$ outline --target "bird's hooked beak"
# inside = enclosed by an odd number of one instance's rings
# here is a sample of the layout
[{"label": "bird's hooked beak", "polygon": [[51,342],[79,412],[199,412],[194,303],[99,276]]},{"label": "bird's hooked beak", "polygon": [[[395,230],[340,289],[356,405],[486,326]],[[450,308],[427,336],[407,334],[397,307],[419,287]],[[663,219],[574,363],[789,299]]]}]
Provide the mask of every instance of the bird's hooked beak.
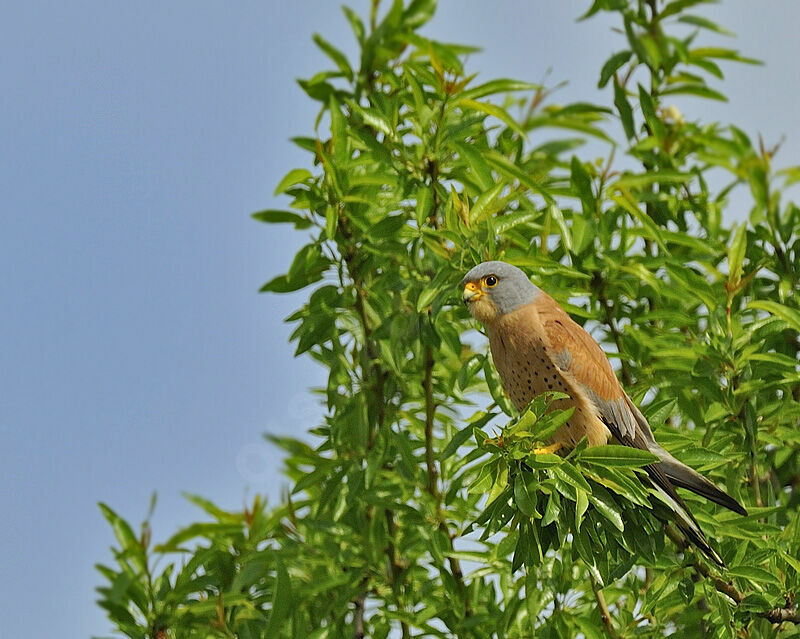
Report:
[{"label": "bird's hooked beak", "polygon": [[462,297],[463,302],[468,305],[477,300],[484,295],[483,291],[480,288],[479,284],[475,282],[467,282],[464,286]]}]

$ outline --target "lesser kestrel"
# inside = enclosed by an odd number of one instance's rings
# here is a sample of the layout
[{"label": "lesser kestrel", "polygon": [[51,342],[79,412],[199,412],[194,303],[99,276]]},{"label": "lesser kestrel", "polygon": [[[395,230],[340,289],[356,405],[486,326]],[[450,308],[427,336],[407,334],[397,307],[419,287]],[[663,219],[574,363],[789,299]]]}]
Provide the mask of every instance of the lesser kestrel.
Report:
[{"label": "lesser kestrel", "polygon": [[556,301],[532,283],[522,270],[505,262],[491,261],[477,265],[462,280],[463,298],[473,316],[485,325],[493,360],[512,403],[521,412],[538,395],[550,390],[560,391],[570,396],[555,403],[558,408],[575,407],[572,416],[552,437],[554,448],[570,449],[586,436],[589,446],[614,443],[650,451],[661,460],[645,467],[649,482],[673,509],[676,523],[687,538],[719,565],[724,565],[719,555],[712,549],[694,517],[676,491],[675,486],[686,488],[739,514],[746,515],[745,509],[734,499],[696,471],[679,461],[656,442],[646,418],[624,391],[603,351],[596,341],[560,307]]}]

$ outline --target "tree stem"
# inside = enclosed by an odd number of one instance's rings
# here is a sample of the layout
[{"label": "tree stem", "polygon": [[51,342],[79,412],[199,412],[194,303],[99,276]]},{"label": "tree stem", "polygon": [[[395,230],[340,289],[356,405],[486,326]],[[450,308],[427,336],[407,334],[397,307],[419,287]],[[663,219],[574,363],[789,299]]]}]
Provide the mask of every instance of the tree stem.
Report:
[{"label": "tree stem", "polygon": [[366,593],[362,592],[356,599],[354,603],[355,607],[354,618],[354,639],[365,639],[364,618]]},{"label": "tree stem", "polygon": [[432,349],[426,346],[425,351],[425,367],[423,385],[425,400],[425,455],[427,471],[427,490],[436,500],[437,512],[440,504],[440,496],[438,486],[438,472],[436,467],[433,443],[433,434],[435,415],[435,404],[433,395],[432,378],[434,363]]},{"label": "tree stem", "polygon": [[[747,595],[738,590],[732,582],[726,581],[717,575],[712,574],[709,568],[703,563],[695,559],[690,562],[691,567],[700,575],[705,578],[711,580],[717,591],[729,597],[738,607]],[[800,612],[788,601],[786,607],[777,607],[767,611],[753,613],[757,616],[762,617],[773,623],[782,623],[788,621],[796,624],[800,623]],[[682,550],[686,550],[688,545],[681,535],[670,526],[666,524],[665,531],[668,537]]]},{"label": "tree stem", "polygon": [[610,331],[619,355],[621,367],[621,376],[626,386],[630,386],[633,380],[627,363],[624,359],[621,338],[621,333],[618,328],[614,319],[613,312],[613,307],[609,305],[609,301],[605,294],[605,283],[599,273],[595,272],[595,280],[598,290],[598,300],[603,307],[604,317],[604,321]]},{"label": "tree stem", "polygon": [[[441,510],[441,495],[438,484],[438,472],[436,465],[433,441],[436,403],[433,392],[433,369],[435,365],[432,348],[428,346],[425,349],[425,366],[423,386],[425,401],[425,455],[428,479],[427,484],[428,491],[436,502],[436,515],[439,520],[439,528],[447,537],[450,550],[454,550],[453,539]],[[451,556],[448,560],[449,567],[463,597],[465,617],[472,616],[471,606],[468,599],[461,566],[458,559]]]},{"label": "tree stem", "polygon": [[593,576],[590,576],[592,588],[599,612],[607,635],[613,638],[617,637],[617,634],[613,626],[610,613],[602,589]]}]

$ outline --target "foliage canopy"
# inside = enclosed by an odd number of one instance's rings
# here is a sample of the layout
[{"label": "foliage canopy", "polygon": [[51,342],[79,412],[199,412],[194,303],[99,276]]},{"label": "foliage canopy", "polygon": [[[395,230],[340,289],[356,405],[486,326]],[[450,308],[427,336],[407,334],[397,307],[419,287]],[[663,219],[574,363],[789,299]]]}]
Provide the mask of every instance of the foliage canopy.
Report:
[{"label": "foliage canopy", "polygon": [[[680,631],[685,637],[794,636],[800,580],[800,339],[800,210],[780,193],[800,177],[800,168],[774,171],[771,151],[734,126],[693,121],[670,102],[683,96],[721,101],[722,63],[753,62],[731,49],[703,45],[704,35],[725,30],[695,12],[701,0],[596,0],[583,17],[609,11],[620,21],[620,48],[598,71],[607,104],[557,104],[549,89],[506,78],[481,82],[462,66],[472,47],[431,41],[418,31],[434,14],[435,0],[394,1],[382,11],[377,0],[366,20],[343,8],[360,46],[360,61],[350,60],[319,34],[312,39],[331,60],[331,68],[298,83],[321,108],[312,136],[294,138],[310,154],[308,167],[290,170],[275,192],[290,197],[289,210],[264,210],[253,216],[264,223],[291,223],[309,239],[284,274],[269,281],[261,290],[279,294],[314,286],[306,303],[291,316],[298,355],[311,356],[328,370],[327,387],[318,390],[328,412],[306,440],[271,437],[286,453],[286,475],[293,485],[283,504],[269,508],[259,497],[243,512],[227,512],[198,497],[191,498],[210,516],[151,548],[147,526],[141,536],[107,506],[102,507],[118,539],[114,566],[98,566],[105,580],[100,600],[117,630],[130,637],[508,637],[659,637]],[[502,391],[483,338],[459,301],[458,281],[474,263],[497,257],[522,267],[612,351],[618,373],[667,450],[713,479],[750,509],[745,519],[686,494],[686,501],[730,568],[726,572],[709,565],[655,516],[637,475],[648,454],[616,446],[577,449],[565,458],[530,453],[564,419],[541,398],[517,416]],[[748,222],[732,226],[722,215],[734,197],[752,202]],[[602,157],[589,156],[584,143],[590,138]]]}]

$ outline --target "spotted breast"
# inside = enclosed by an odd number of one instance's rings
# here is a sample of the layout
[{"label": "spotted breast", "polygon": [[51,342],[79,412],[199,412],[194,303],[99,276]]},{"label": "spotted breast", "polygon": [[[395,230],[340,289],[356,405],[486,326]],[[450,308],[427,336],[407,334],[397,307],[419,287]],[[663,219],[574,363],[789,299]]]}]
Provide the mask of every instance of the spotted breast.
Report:
[{"label": "spotted breast", "polygon": [[571,450],[585,435],[590,446],[606,444],[611,436],[608,429],[598,417],[596,408],[582,390],[570,381],[562,370],[570,365],[565,359],[569,354],[559,352],[557,345],[552,344],[536,309],[537,303],[533,302],[523,306],[487,325],[487,330],[493,359],[506,391],[517,410],[522,411],[536,396],[548,391],[559,391],[570,395],[569,399],[559,400],[553,404],[557,409],[575,408],[572,418],[552,436],[551,441]]}]

